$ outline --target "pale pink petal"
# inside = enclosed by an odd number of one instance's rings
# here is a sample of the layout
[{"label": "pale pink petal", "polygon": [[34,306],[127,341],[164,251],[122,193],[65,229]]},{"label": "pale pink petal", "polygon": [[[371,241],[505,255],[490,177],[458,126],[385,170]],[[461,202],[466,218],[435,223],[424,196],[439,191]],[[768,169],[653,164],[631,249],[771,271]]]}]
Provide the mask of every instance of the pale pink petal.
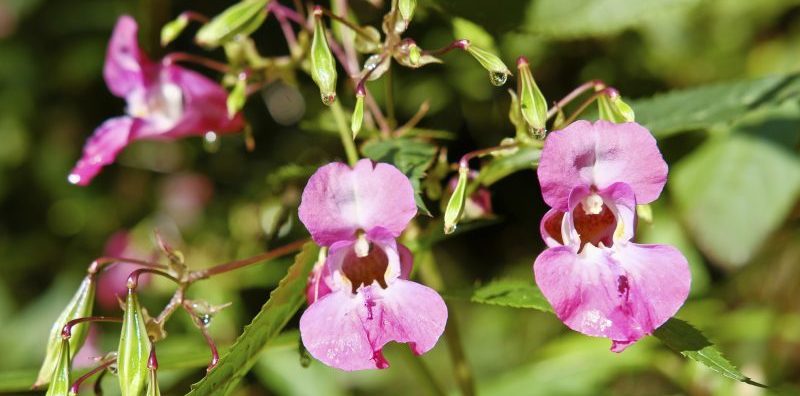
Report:
[{"label": "pale pink petal", "polygon": [[397,242],[396,246],[399,257],[400,270],[399,279],[409,279],[411,272],[413,268],[413,255],[411,251],[405,246]]},{"label": "pale pink petal", "polygon": [[308,304],[313,304],[314,302],[328,294],[333,290],[329,287],[330,277],[330,272],[327,266],[323,265],[317,265],[312,271],[309,277],[305,292]]},{"label": "pale pink petal", "polygon": [[134,90],[143,87],[145,83],[145,75],[153,64],[139,47],[137,37],[138,29],[136,21],[131,16],[123,15],[118,19],[108,45],[103,73],[108,88],[115,96],[124,97]]},{"label": "pale pink petal", "polygon": [[645,204],[653,201],[659,196],[667,178],[667,164],[663,159],[654,139],[648,130],[636,123],[616,124],[601,120],[593,124],[587,121],[576,121],[562,130],[548,134],[538,168],[538,174],[545,202],[552,207],[563,211],[567,210],[570,192],[578,186],[591,187],[602,190],[617,182],[623,182],[629,185],[634,192],[638,203]]},{"label": "pale pink petal", "polygon": [[342,163],[331,163],[320,168],[309,180],[303,193],[299,211],[299,217],[319,245],[327,246],[337,241],[353,239],[358,230],[370,231],[377,228],[382,228],[394,237],[398,237],[416,213],[413,188],[408,178],[391,164],[375,163],[367,159],[361,159],[353,169]]},{"label": "pale pink petal", "polygon": [[72,170],[68,178],[70,183],[84,186],[89,184],[93,178],[97,175],[104,166],[113,162],[118,154],[129,142],[131,131],[134,126],[134,120],[129,117],[117,117],[106,121],[98,127],[84,145],[82,157]]},{"label": "pale pink petal", "polygon": [[382,354],[383,345],[391,341],[405,343],[417,354],[423,354],[434,346],[444,330],[447,317],[447,309],[441,297],[432,289],[416,283],[398,279],[385,289],[375,286],[363,288],[355,295],[344,289],[329,294],[319,299],[306,310],[300,320],[300,329],[303,343],[310,354],[327,365],[348,371],[385,368],[389,366]]},{"label": "pale pink petal", "polygon": [[688,295],[690,284],[690,275],[687,261],[679,251],[668,245],[639,245],[631,243],[623,243],[612,249],[596,248],[587,244],[582,254],[577,255],[568,247],[549,248],[538,256],[534,264],[535,279],[537,284],[561,320],[572,329],[588,335],[608,338],[613,341],[613,351],[620,352],[629,345],[655,329],[676,313]]}]

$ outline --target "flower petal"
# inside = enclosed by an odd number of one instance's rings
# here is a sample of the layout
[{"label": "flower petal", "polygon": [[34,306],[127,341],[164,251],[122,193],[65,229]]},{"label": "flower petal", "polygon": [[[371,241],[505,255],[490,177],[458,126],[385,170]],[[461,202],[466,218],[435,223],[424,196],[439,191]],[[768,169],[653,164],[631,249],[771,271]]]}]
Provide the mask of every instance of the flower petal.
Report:
[{"label": "flower petal", "polygon": [[540,232],[545,243],[549,247],[556,247],[564,244],[562,234],[562,225],[565,212],[555,209],[550,209],[543,217],[540,223]]},{"label": "flower petal", "polygon": [[107,86],[112,93],[119,97],[125,97],[133,90],[144,86],[145,73],[153,64],[139,47],[137,38],[138,28],[136,21],[131,16],[123,15],[118,19],[108,45],[103,73]]},{"label": "flower petal", "polygon": [[130,139],[129,137],[134,126],[134,120],[129,117],[117,117],[106,121],[98,127],[84,145],[82,158],[80,159],[72,170],[68,178],[70,183],[84,186],[89,184],[93,178],[97,175],[104,166],[113,162],[118,154],[128,143]]},{"label": "flower petal", "polygon": [[544,199],[547,204],[554,208],[566,211],[570,192],[577,186],[594,187],[600,190],[604,189],[617,182],[624,182],[633,189],[638,203],[645,204],[653,201],[660,195],[667,178],[667,165],[663,159],[654,139],[648,130],[636,123],[617,124],[600,120],[593,124],[587,121],[576,121],[562,130],[550,133],[546,140],[539,164],[538,173]]},{"label": "flower petal", "polygon": [[629,243],[616,245],[614,249],[598,248],[587,244],[582,254],[577,255],[568,247],[549,248],[538,256],[534,264],[536,282],[560,319],[572,329],[591,336],[605,337],[614,341],[612,351],[619,352],[645,335],[649,334],[676,313],[687,297],[690,286],[690,275],[687,261],[677,249],[667,245],[641,245]]},{"label": "flower petal", "polygon": [[337,241],[354,239],[357,230],[370,231],[377,228],[382,228],[391,235],[395,237],[399,236],[416,213],[413,188],[408,178],[395,167],[384,163],[374,163],[367,159],[361,159],[353,169],[342,163],[331,163],[320,168],[309,180],[303,193],[299,211],[299,217],[311,234],[314,241],[323,246],[328,246]]},{"label": "flower petal", "polygon": [[348,371],[389,367],[381,352],[384,345],[391,341],[407,343],[415,354],[423,354],[434,346],[444,330],[447,317],[447,310],[443,300],[434,290],[411,281],[398,280],[385,289],[374,286],[362,289],[355,295],[344,290],[331,293],[321,298],[306,310],[300,320],[300,329],[303,342],[310,354],[327,365]]}]

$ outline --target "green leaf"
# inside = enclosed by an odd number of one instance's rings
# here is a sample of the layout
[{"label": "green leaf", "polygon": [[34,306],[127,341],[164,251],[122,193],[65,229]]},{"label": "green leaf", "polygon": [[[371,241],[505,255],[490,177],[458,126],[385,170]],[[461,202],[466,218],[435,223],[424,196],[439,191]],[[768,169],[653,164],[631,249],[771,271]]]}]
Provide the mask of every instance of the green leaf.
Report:
[{"label": "green leaf", "polygon": [[319,247],[309,241],[296,257],[295,261],[259,313],[247,327],[231,348],[228,353],[221,357],[219,364],[204,378],[194,386],[189,395],[199,396],[206,395],[224,395],[229,393],[256,362],[259,355],[270,340],[276,337],[281,330],[302,306],[305,302],[305,289],[308,276],[317,259]]},{"label": "green leaf", "polygon": [[556,39],[573,39],[616,34],[626,29],[640,25],[647,22],[649,18],[658,18],[661,12],[678,7],[687,7],[695,4],[698,0],[659,0],[641,1],[619,0],[574,0],[570,1],[556,0],[538,0],[530,3],[525,24],[525,31]]},{"label": "green leaf", "polygon": [[369,142],[363,146],[362,151],[365,156],[375,161],[389,163],[394,165],[410,179],[415,191],[415,198],[418,208],[425,213],[430,213],[422,200],[421,191],[420,179],[425,176],[426,171],[432,163],[437,150],[436,146],[427,142],[405,138],[396,139],[381,141],[375,140]]},{"label": "green leaf", "polygon": [[533,280],[527,281],[512,279],[497,280],[490,283],[475,290],[470,299],[472,302],[517,308],[527,308],[539,310],[545,312],[553,312],[551,307],[538,288],[534,283]]},{"label": "green leaf", "polygon": [[124,317],[118,350],[118,376],[122,396],[138,396],[146,390],[148,379],[148,361],[150,353],[150,343],[141,307],[138,301],[138,297],[135,291],[129,288],[127,297]]},{"label": "green leaf", "polygon": [[[728,136],[714,137],[676,165],[672,174],[670,188],[680,215],[701,250],[718,263],[733,266],[741,266],[748,262],[786,217],[797,200],[800,193],[800,159],[789,150],[765,139],[751,136],[740,127]],[[781,135],[796,133],[800,125],[799,119],[788,119],[783,122],[769,116],[764,123],[753,128],[761,135],[768,134],[770,128],[777,128]]]},{"label": "green leaf", "polygon": [[510,154],[498,156],[493,159],[481,167],[480,173],[478,179],[483,186],[489,186],[515,172],[526,169],[535,169],[541,155],[541,148],[534,146],[523,146]]},{"label": "green leaf", "polygon": [[723,375],[729,378],[756,386],[764,387],[764,385],[758,383],[743,374],[721,354],[719,350],[698,330],[688,323],[678,319],[672,318],[654,332],[654,336],[658,338],[670,348],[680,353],[684,356],[698,362]]},{"label": "green leaf", "polygon": [[244,0],[230,7],[215,17],[208,23],[199,29],[195,37],[196,40],[199,44],[209,48],[215,48],[231,40],[238,35],[249,35],[261,26],[267,15],[267,10],[266,6],[269,0]]},{"label": "green leaf", "polygon": [[649,98],[632,101],[631,106],[636,112],[637,121],[647,127],[658,139],[683,131],[708,128],[716,124],[734,121],[759,108],[775,106],[786,100],[800,98],[800,75],[793,74],[785,76],[776,76],[758,79],[717,84],[682,90],[674,91]]},{"label": "green leaf", "polygon": [[[66,323],[74,319],[90,316],[93,308],[96,283],[94,275],[87,275],[83,280],[78,289],[70,301],[53,324],[48,337],[48,341],[45,359],[40,369],[38,377],[33,387],[40,387],[49,383],[60,352],[62,341],[62,330]],[[70,350],[74,351],[78,351],[83,344],[88,334],[88,323],[83,323],[74,326],[71,331],[71,336],[69,340]]]},{"label": "green leaf", "polygon": [[452,20],[453,34],[456,39],[468,39],[472,43],[493,52],[498,52],[495,43],[493,36],[489,33],[481,26],[469,20],[455,16]]}]

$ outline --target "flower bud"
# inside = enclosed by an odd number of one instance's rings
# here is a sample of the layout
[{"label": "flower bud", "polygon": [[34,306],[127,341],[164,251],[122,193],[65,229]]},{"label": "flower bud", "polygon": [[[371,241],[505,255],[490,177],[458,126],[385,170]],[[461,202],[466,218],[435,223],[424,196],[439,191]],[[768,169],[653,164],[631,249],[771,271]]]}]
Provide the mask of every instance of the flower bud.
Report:
[{"label": "flower bud", "polygon": [[322,21],[322,8],[316,7],[314,14],[315,19],[314,32],[311,47],[311,72],[312,78],[319,88],[322,100],[325,105],[330,105],[334,102],[336,95],[336,83],[337,77],[336,64],[327,42],[326,33]]},{"label": "flower bud", "polygon": [[463,39],[460,46],[477,60],[489,73],[491,83],[496,86],[502,86],[507,81],[507,77],[512,74],[507,67],[498,56],[478,47],[466,40]]},{"label": "flower bud", "polygon": [[511,102],[508,116],[510,121],[515,128],[516,134],[518,137],[522,136],[527,137],[527,124],[522,116],[520,103],[519,98],[515,92],[511,89],[509,89],[508,92],[511,98]]},{"label": "flower bud", "polygon": [[599,119],[607,120],[616,123],[633,122],[635,119],[635,115],[631,107],[623,101],[617,90],[612,88],[606,88],[603,94],[599,96],[598,100],[599,114]]},{"label": "flower bud", "polygon": [[173,20],[165,24],[162,28],[160,34],[160,40],[162,46],[166,46],[177,38],[187,26],[189,22],[189,18],[184,14],[182,14]]},{"label": "flower bud", "polygon": [[267,15],[267,10],[266,6],[269,0],[243,0],[238,3],[228,8],[209,22],[199,29],[195,37],[196,42],[201,45],[210,48],[215,48],[229,41],[239,35],[248,35],[260,27]]},{"label": "flower bud", "polygon": [[363,119],[364,113],[364,101],[365,93],[360,90],[356,94],[356,102],[352,116],[351,121],[351,127],[352,135],[353,139],[355,139],[362,126]]},{"label": "flower bud", "polygon": [[137,295],[133,290],[129,288],[126,303],[125,314],[123,319],[122,330],[118,351],[118,375],[122,396],[138,396],[146,390],[148,378],[148,362],[150,355],[150,341],[147,334],[146,325]]},{"label": "flower bud", "polygon": [[246,94],[247,80],[246,76],[240,76],[233,88],[228,95],[226,103],[228,116],[232,120],[238,112],[242,110],[246,102]]},{"label": "flower bud", "polygon": [[421,55],[421,51],[419,47],[414,43],[413,43],[409,45],[409,62],[414,66],[418,66],[420,62]]},{"label": "flower bud", "polygon": [[148,381],[146,395],[149,396],[159,396],[161,395],[157,378],[157,374],[158,364],[155,351],[155,346],[151,344],[150,354],[148,360]]},{"label": "flower bud", "polygon": [[[86,317],[91,315],[94,301],[96,281],[93,274],[86,276],[73,297],[54,323],[50,332],[46,352],[45,359],[40,369],[37,379],[33,386],[35,388],[45,385],[50,382],[53,371],[58,361],[60,351],[62,342],[62,331],[66,323],[77,318]],[[81,323],[76,325],[72,329],[71,336],[68,340],[70,349],[77,352],[83,344],[88,334],[88,323]]]},{"label": "flower bud", "polygon": [[547,103],[544,96],[536,84],[531,72],[527,59],[523,56],[519,56],[517,63],[519,75],[518,82],[518,92],[521,109],[521,113],[528,126],[535,131],[542,131],[546,128],[547,112]]},{"label": "flower bud", "polygon": [[413,17],[416,8],[417,2],[416,0],[398,0],[398,10],[401,17],[404,23],[406,28],[410,22]]},{"label": "flower bud", "polygon": [[446,207],[444,217],[444,233],[449,234],[455,231],[458,222],[463,212],[469,172],[469,168],[461,166],[459,169],[458,181],[452,195],[451,195]]},{"label": "flower bud", "polygon": [[69,340],[62,338],[58,344],[53,371],[50,373],[52,380],[45,396],[64,396],[70,394],[71,381],[70,376],[71,361],[70,346]]}]

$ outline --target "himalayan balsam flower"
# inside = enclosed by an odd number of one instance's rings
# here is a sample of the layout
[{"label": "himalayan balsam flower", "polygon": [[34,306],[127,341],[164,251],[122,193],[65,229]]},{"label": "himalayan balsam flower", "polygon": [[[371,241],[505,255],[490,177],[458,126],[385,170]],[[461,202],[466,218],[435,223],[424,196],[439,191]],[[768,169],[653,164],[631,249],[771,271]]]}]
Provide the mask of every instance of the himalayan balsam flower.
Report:
[{"label": "himalayan balsam flower", "polygon": [[541,233],[549,248],[539,255],[533,265],[536,282],[560,319],[572,329],[591,336],[604,337],[612,340],[612,351],[619,352],[642,337],[651,333],[676,313],[687,297],[690,286],[690,274],[687,261],[676,248],[666,245],[646,245],[633,243],[636,204],[648,204],[659,196],[667,177],[667,167],[650,132],[636,123],[615,124],[604,121],[593,123],[578,121],[562,130],[551,133],[545,142],[538,170],[539,179],[545,202],[552,207],[541,222]]},{"label": "himalayan balsam flower", "polygon": [[116,96],[124,98],[127,103],[126,111],[127,115],[109,119],[97,128],[85,144],[82,157],[74,167],[68,178],[72,184],[88,185],[104,166],[113,162],[120,151],[130,142],[140,139],[174,139],[203,134],[209,131],[219,133],[236,132],[244,126],[241,114],[229,119],[226,106],[227,94],[220,85],[198,73],[168,62],[158,63],[151,61],[138,45],[137,36],[138,27],[134,19],[128,16],[121,16],[118,21],[108,46],[104,68],[104,77],[109,90]]},{"label": "himalayan balsam flower", "polygon": [[351,168],[341,163],[333,163],[322,167],[311,177],[303,193],[298,214],[317,244],[330,248],[327,259],[311,276],[307,294],[310,305],[301,317],[300,328],[303,343],[312,356],[326,364],[347,371],[389,367],[382,354],[382,347],[390,341],[408,343],[415,354],[422,354],[433,348],[444,329],[447,317],[447,309],[441,296],[430,288],[408,280],[412,264],[412,254],[396,240],[416,213],[413,188],[408,178],[393,166],[364,159]]}]

